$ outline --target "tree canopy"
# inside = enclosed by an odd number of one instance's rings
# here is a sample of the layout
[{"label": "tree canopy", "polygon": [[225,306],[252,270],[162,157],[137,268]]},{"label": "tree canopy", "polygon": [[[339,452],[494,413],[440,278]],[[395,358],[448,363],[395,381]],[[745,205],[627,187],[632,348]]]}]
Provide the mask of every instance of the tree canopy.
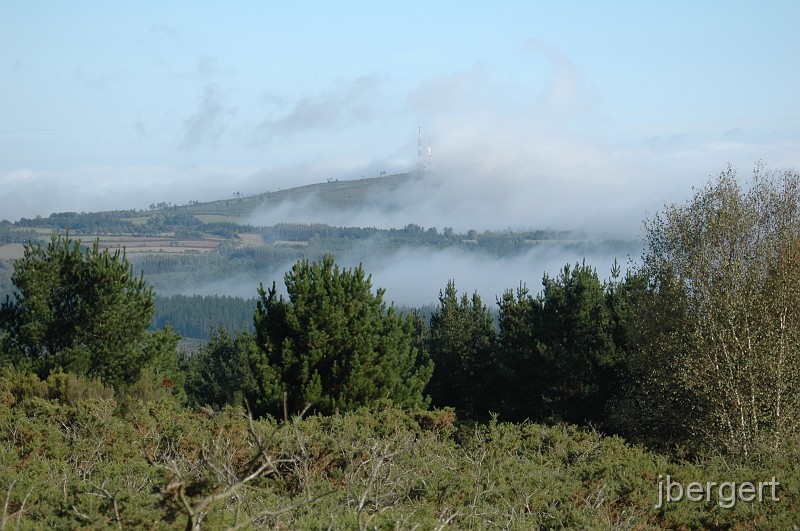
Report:
[{"label": "tree canopy", "polygon": [[116,386],[131,383],[139,377],[141,369],[148,366],[159,371],[174,368],[177,337],[170,329],[148,332],[154,314],[154,293],[142,276],[136,277],[124,253],[100,249],[98,239],[90,248],[84,248],[79,240],[54,234],[47,245],[29,243],[24,246],[24,257],[14,262],[12,280],[16,290],[13,298],[9,297],[0,306],[0,327],[4,357],[16,364],[29,367],[45,379],[52,370],[59,368],[73,373],[96,377]]},{"label": "tree canopy", "polygon": [[733,168],[721,173],[683,205],[670,205],[647,223],[647,248],[640,271],[650,286],[638,305],[634,349],[629,362],[631,391],[617,417],[629,433],[668,443],[681,443],[744,457],[758,448],[778,449],[800,431],[800,176],[792,171],[770,172],[758,164],[750,182],[744,187]]},{"label": "tree canopy", "polygon": [[384,289],[371,290],[371,279],[360,266],[353,269],[340,269],[331,255],[326,255],[321,261],[310,263],[307,259],[296,263],[284,278],[289,299],[278,295],[275,284],[266,292],[262,285],[254,321],[258,346],[266,355],[266,363],[272,372],[272,380],[265,382],[265,400],[272,400],[268,410],[278,414],[282,409],[281,399],[286,396],[288,408],[294,413],[309,405],[317,412],[347,411],[380,399],[388,399],[402,407],[427,406],[423,391],[431,375],[432,364],[424,360],[414,344],[412,316],[401,316],[383,301]]},{"label": "tree canopy", "polygon": [[494,362],[495,334],[492,316],[476,291],[470,298],[465,292],[459,299],[454,281],[450,280],[439,296],[440,306],[430,318],[430,328],[427,335],[427,348],[435,367],[429,387],[433,406],[453,406],[462,415],[469,418],[488,418],[491,405],[491,386],[495,384]]},{"label": "tree canopy", "polygon": [[606,403],[613,394],[617,373],[625,358],[622,309],[625,293],[624,284],[618,280],[619,270],[615,265],[611,281],[602,284],[595,269],[584,263],[573,266],[566,265],[554,279],[544,274],[542,294],[534,298],[523,285],[515,292],[507,291],[499,301],[499,369],[508,385],[505,389],[499,387],[498,408],[509,418],[516,420],[530,419],[539,420],[547,419],[579,423],[600,422],[604,419]]}]

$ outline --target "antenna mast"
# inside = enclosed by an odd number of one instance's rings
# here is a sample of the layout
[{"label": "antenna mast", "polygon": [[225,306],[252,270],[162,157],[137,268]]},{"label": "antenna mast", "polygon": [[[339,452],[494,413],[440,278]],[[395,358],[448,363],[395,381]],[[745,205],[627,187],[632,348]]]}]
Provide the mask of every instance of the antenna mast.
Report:
[{"label": "antenna mast", "polygon": [[428,150],[427,154],[428,156],[427,165],[425,169],[427,170],[431,170],[433,169],[432,160],[432,154],[430,141],[429,140],[428,146]]},{"label": "antenna mast", "polygon": [[418,150],[417,159],[416,172],[418,176],[426,169],[423,159],[423,153],[421,133],[421,125],[418,130]]}]

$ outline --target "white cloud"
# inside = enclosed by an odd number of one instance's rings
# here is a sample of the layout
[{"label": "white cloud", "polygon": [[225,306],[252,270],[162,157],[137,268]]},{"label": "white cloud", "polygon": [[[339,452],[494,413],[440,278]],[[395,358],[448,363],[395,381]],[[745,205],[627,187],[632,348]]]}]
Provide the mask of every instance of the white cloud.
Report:
[{"label": "white cloud", "polygon": [[253,134],[253,143],[258,144],[276,137],[284,137],[311,131],[332,131],[371,121],[378,112],[380,97],[380,81],[376,75],[365,75],[348,82],[341,82],[331,89],[317,94],[304,96],[295,101],[286,109],[286,98],[271,94],[263,99],[274,110],[257,126]]},{"label": "white cloud", "polygon": [[187,148],[214,146],[229,126],[232,119],[236,113],[236,109],[225,104],[219,88],[214,84],[210,84],[205,87],[203,96],[196,111],[183,122],[182,146]]}]

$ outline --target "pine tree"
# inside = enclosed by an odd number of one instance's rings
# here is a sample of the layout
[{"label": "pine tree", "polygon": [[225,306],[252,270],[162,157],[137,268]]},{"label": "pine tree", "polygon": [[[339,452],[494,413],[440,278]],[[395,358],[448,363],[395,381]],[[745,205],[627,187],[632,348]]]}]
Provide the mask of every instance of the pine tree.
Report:
[{"label": "pine tree", "polygon": [[546,383],[551,379],[539,350],[538,336],[541,325],[539,321],[538,302],[530,293],[527,287],[522,284],[515,290],[507,290],[499,301],[497,352],[497,368],[498,376],[495,394],[496,407],[502,418],[506,420],[521,421],[526,419],[541,420],[546,416],[543,401]]},{"label": "pine tree", "polygon": [[435,365],[433,376],[429,385],[433,405],[441,407],[452,406],[464,417],[476,419],[488,418],[491,407],[490,389],[494,375],[493,356],[496,336],[491,315],[476,291],[470,299],[465,292],[459,300],[454,281],[450,280],[446,288],[439,296],[439,307],[431,318],[427,341],[428,351]]},{"label": "pine tree", "polygon": [[28,367],[44,378],[56,368],[97,378],[116,386],[127,384],[137,380],[142,368],[149,366],[158,372],[174,369],[177,337],[170,329],[148,332],[154,313],[154,293],[141,276],[136,277],[124,253],[100,250],[98,239],[89,250],[82,248],[80,240],[54,234],[47,245],[29,243],[25,245],[23,257],[15,262],[12,280],[16,289],[13,299],[8,297],[0,307],[0,327],[4,352],[15,364]]},{"label": "pine tree", "polygon": [[574,423],[599,422],[603,419],[605,406],[612,393],[617,369],[624,359],[624,353],[615,342],[615,325],[609,303],[616,300],[598,278],[597,271],[584,263],[571,268],[566,265],[557,278],[551,279],[546,274],[543,281],[544,289],[534,311],[539,314],[534,320],[539,323],[538,343],[540,353],[547,368],[546,373],[549,377],[544,395],[544,404],[549,416]]},{"label": "pine tree", "polygon": [[260,416],[265,413],[261,408],[264,393],[259,384],[263,379],[259,373],[263,356],[256,346],[255,336],[246,330],[233,334],[229,333],[225,328],[211,330],[211,337],[200,350],[182,359],[182,364],[186,377],[185,386],[188,398],[197,404],[221,408],[227,405],[238,406],[247,405],[253,414]]},{"label": "pine tree", "polygon": [[275,284],[266,292],[262,285],[254,320],[258,345],[266,355],[266,362],[274,375],[274,379],[263,383],[270,412],[281,415],[283,395],[291,412],[297,412],[309,405],[317,412],[326,413],[351,410],[379,399],[389,399],[403,407],[424,407],[428,404],[422,393],[432,373],[432,365],[422,359],[418,350],[413,347],[414,323],[412,316],[402,317],[383,301],[384,289],[371,292],[371,277],[366,276],[362,267],[341,270],[329,254],[319,262],[310,263],[305,259],[295,264],[285,277],[288,300],[277,294]]},{"label": "pine tree", "polygon": [[498,410],[508,419],[518,421],[526,419],[566,421],[576,423],[600,423],[604,421],[606,405],[614,393],[620,369],[624,362],[627,319],[626,293],[617,279],[619,272],[616,266],[612,273],[615,278],[607,284],[601,283],[594,269],[584,263],[564,267],[556,278],[544,275],[542,292],[537,298],[531,295],[523,285],[515,292],[507,291],[500,301],[498,352],[501,380],[508,384],[500,389]]}]

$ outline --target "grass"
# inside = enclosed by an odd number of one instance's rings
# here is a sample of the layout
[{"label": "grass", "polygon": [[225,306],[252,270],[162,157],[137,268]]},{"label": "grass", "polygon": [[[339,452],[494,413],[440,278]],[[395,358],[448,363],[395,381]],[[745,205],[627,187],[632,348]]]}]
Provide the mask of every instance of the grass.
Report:
[{"label": "grass", "polygon": [[139,216],[141,217],[125,218],[124,217],[124,221],[129,221],[133,224],[139,226],[145,225],[150,218],[149,216]]},{"label": "grass", "polygon": [[226,215],[214,214],[195,214],[195,218],[204,223],[240,223],[241,221],[238,217],[234,217]]},{"label": "grass", "polygon": [[395,189],[409,182],[413,174],[397,174],[388,176],[351,180],[335,181],[305,185],[277,191],[271,191],[251,196],[201,203],[179,207],[179,210],[191,213],[198,219],[207,223],[216,222],[240,222],[259,208],[269,208],[274,207],[285,201],[313,201],[315,206],[322,208],[339,209],[356,207],[362,205],[372,197]]},{"label": "grass", "polygon": [[24,249],[23,245],[18,243],[10,243],[12,244],[0,245],[0,260],[11,260],[21,258],[23,257]]}]

